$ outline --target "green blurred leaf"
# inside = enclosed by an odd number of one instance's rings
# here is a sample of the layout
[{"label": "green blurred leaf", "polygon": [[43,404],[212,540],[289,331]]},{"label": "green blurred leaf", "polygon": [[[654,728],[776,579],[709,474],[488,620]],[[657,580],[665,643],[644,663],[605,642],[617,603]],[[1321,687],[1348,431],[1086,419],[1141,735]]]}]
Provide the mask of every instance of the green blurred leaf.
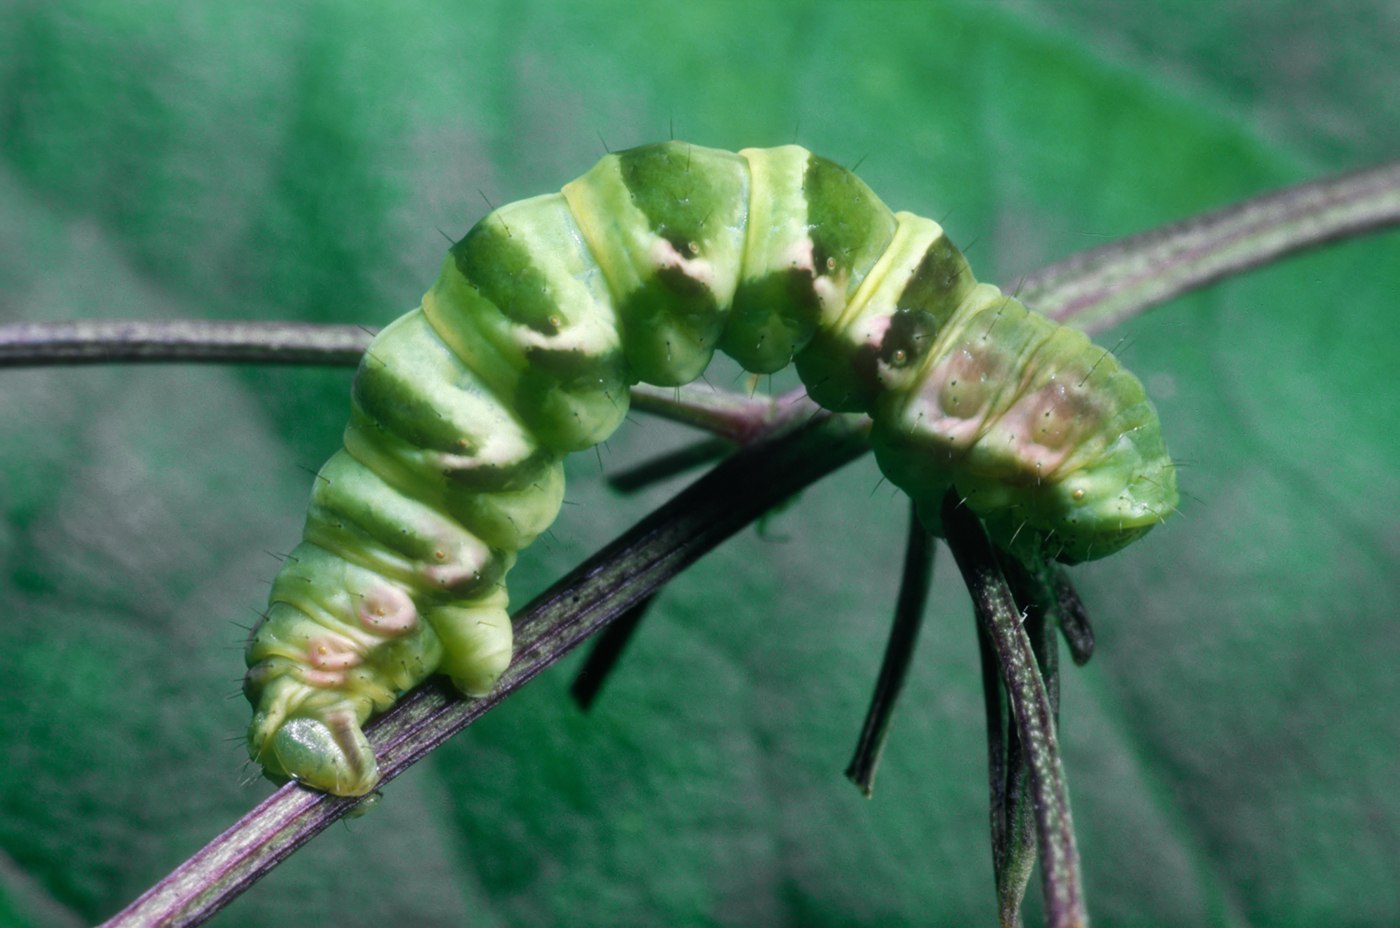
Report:
[{"label": "green blurred leaf", "polygon": [[[943,220],[984,278],[1004,282],[1050,259],[1278,185],[1394,156],[1400,137],[1395,111],[1400,24],[1376,2],[1266,15],[1250,4],[1019,3],[993,14],[972,3],[755,4],[339,3],[200,5],[94,2],[6,7],[0,21],[0,318],[271,318],[382,324],[417,301],[452,238],[495,204],[558,188],[602,152],[671,134],[724,148],[798,141],[859,169],[888,203]],[[373,814],[325,835],[227,911],[217,923],[460,924],[972,924],[994,919],[975,637],[964,591],[945,575],[872,803],[840,777],[879,659],[898,574],[904,505],[867,462],[811,491],[766,534],[739,538],[668,589],[594,712],[585,718],[566,699],[570,665],[553,672],[393,787]],[[1093,664],[1067,673],[1062,740],[1097,924],[1393,924],[1400,920],[1400,740],[1395,577],[1400,573],[1400,391],[1394,384],[1400,261],[1394,234],[1283,264],[1170,305],[1125,327],[1122,353],[1156,398],[1189,495],[1181,517],[1125,554],[1076,573],[1101,635]],[[4,373],[0,390],[0,600],[4,607],[0,918],[34,924],[89,923],[114,911],[265,794],[242,768],[239,640],[302,519],[309,475],[339,441],[350,375],[341,371],[118,367]],[[654,421],[637,421],[600,453],[572,461],[569,511],[512,576],[520,603],[660,499],[622,500],[603,489],[600,468],[618,469],[686,436]]]}]

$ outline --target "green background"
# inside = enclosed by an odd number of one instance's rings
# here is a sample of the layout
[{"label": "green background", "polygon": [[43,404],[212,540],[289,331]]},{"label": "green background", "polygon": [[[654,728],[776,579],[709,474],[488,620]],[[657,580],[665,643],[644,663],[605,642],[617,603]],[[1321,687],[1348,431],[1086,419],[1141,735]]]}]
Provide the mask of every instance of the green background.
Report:
[{"label": "green background", "polygon": [[[1400,148],[1400,17],[1392,3],[1019,2],[992,9],[978,3],[339,3],[9,2],[0,18],[0,320],[127,318],[293,319],[380,325],[418,301],[447,245],[494,204],[556,189],[612,149],[674,136],[723,148],[798,142],[858,169],[888,203],[943,220],[982,278],[1006,284],[1047,260],[1265,190],[1394,157]],[[947,558],[873,802],[840,777],[858,729],[894,599],[906,506],[865,459],[675,581],[590,716],[566,699],[573,658],[394,784],[372,815],[333,828],[216,919],[216,925],[964,925],[994,922],[980,695],[970,607]],[[1091,907],[1098,925],[1400,924],[1400,606],[1400,386],[1400,243],[1394,233],[1288,262],[1174,302],[1103,337],[1148,384],[1181,467],[1182,515],[1122,555],[1075,572],[1100,631],[1094,662],[1067,675],[1063,737]],[[243,766],[240,641],[303,517],[309,474],[339,442],[351,373],[343,370],[117,366],[0,372],[0,924],[73,925],[107,917],[268,792]],[[675,488],[625,500],[600,478],[684,438],[680,430],[636,416],[605,449],[573,460],[567,513],[513,574],[516,603],[544,587]]]}]

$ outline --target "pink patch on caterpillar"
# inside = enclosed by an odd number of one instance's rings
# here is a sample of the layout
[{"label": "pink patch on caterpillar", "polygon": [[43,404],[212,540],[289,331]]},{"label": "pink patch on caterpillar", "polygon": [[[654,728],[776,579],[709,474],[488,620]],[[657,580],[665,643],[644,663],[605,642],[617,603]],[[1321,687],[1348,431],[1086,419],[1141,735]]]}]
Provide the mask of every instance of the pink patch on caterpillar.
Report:
[{"label": "pink patch on caterpillar", "polygon": [[358,618],[365,629],[385,637],[396,637],[410,632],[417,626],[419,617],[418,611],[409,595],[399,587],[385,583],[377,586],[365,594],[357,610]]},{"label": "pink patch on caterpillar", "polygon": [[346,671],[358,665],[362,659],[355,645],[342,637],[331,635],[313,637],[307,642],[306,657],[300,675],[308,685],[325,688],[335,688],[345,685]]},{"label": "pink patch on caterpillar", "polygon": [[1019,399],[999,418],[994,431],[1007,436],[1010,446],[1008,450],[1023,464],[1026,473],[1044,479],[1056,473],[1098,427],[1103,413],[1098,403],[1082,391],[1072,389],[1063,381],[1053,379],[1038,390]]}]

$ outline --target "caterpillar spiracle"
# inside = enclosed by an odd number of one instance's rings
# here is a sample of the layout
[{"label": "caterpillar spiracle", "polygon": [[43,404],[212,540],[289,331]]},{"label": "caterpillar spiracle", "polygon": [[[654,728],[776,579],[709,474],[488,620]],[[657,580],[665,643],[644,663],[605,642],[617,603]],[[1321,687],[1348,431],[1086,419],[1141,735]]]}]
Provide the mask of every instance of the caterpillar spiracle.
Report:
[{"label": "caterpillar spiracle", "polygon": [[890,209],[852,172],[796,146],[726,152],[671,141],[611,154],[560,192],[515,202],[491,212],[456,244],[422,303],[378,334],[358,369],[344,442],[316,479],[303,538],[274,580],[269,609],[248,642],[245,692],[254,707],[249,754],[270,775],[341,795],[365,795],[380,776],[361,725],[431,673],[444,673],[466,695],[489,692],[512,658],[505,576],[520,552],[553,522],[563,500],[563,456],[605,440],[625,417],[630,384],[680,385],[698,378],[718,348],[753,372],[775,372],[793,362],[811,397],[828,409],[870,414],[874,447],[882,473],[913,497],[929,530],[937,532],[940,498],[954,486],[1000,546],[1072,563],[1106,555],[1135,540],[1175,509],[1177,483],[1154,410],[1138,380],[1107,351],[974,278],[963,256],[935,221]]}]

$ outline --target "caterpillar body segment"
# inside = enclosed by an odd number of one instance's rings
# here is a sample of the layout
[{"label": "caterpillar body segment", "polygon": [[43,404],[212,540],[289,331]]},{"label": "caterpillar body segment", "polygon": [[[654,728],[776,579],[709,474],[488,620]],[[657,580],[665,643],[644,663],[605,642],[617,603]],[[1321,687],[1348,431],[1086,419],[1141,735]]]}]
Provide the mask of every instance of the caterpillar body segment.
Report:
[{"label": "caterpillar body segment", "polygon": [[344,444],[316,480],[304,538],[275,580],[269,611],[249,642],[245,690],[254,707],[249,754],[275,779],[290,778],[342,796],[368,793],[380,777],[361,725],[431,673],[444,672],[468,695],[488,692],[510,661],[511,635],[504,579],[517,554],[553,522],[563,499],[562,457],[606,439],[627,414],[629,384],[688,384],[720,348],[753,372],[773,372],[793,363],[812,397],[827,408],[871,414],[873,443],[882,471],[913,497],[934,532],[941,497],[953,487],[983,519],[996,543],[1021,555],[1073,562],[1106,555],[1137,538],[1175,509],[1175,477],[1155,414],[1139,382],[1107,352],[973,277],[962,255],[933,220],[890,211],[855,175],[796,146],[729,153],[673,142],[613,154],[558,192],[495,209],[455,245],[421,305],[386,328],[372,343],[357,374]]}]

